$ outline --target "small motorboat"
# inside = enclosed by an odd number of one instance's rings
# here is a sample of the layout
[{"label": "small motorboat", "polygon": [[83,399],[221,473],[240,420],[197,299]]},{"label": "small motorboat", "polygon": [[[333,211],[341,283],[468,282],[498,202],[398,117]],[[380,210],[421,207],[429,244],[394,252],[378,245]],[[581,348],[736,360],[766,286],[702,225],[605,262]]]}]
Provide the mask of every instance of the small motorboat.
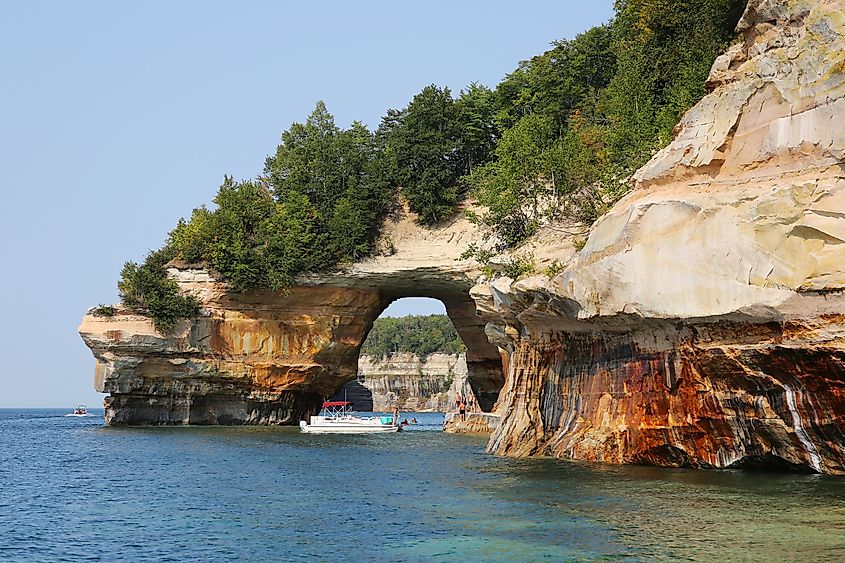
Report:
[{"label": "small motorboat", "polygon": [[81,404],[75,407],[72,413],[67,414],[64,416],[73,417],[71,416],[81,417],[88,416],[87,405]]},{"label": "small motorboat", "polygon": [[321,413],[310,417],[310,422],[300,421],[300,430],[304,433],[327,434],[353,434],[398,432],[400,428],[396,418],[392,416],[359,417],[353,415],[352,402],[344,401],[330,401],[323,403]]}]

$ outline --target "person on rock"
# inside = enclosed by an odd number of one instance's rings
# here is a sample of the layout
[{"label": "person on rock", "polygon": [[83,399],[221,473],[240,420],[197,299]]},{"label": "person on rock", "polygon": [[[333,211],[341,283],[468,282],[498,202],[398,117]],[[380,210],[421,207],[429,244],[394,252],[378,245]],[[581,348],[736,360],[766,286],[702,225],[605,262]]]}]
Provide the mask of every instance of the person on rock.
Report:
[{"label": "person on rock", "polygon": [[462,400],[461,400],[458,406],[459,410],[459,413],[462,421],[466,421],[466,403]]}]

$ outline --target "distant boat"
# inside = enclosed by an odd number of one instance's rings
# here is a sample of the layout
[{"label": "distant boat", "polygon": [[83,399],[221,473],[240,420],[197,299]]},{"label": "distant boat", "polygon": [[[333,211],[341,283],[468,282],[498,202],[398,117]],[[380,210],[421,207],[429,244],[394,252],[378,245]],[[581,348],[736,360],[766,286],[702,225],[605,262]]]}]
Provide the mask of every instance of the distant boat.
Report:
[{"label": "distant boat", "polygon": [[382,433],[397,432],[401,429],[397,420],[392,416],[360,417],[354,416],[351,409],[352,403],[347,401],[331,401],[322,403],[323,414],[310,417],[310,422],[300,421],[300,430],[304,433],[326,434],[330,433],[339,434]]},{"label": "distant boat", "polygon": [[87,405],[81,404],[75,407],[72,413],[67,414],[64,416],[73,417],[81,417],[88,416]]}]

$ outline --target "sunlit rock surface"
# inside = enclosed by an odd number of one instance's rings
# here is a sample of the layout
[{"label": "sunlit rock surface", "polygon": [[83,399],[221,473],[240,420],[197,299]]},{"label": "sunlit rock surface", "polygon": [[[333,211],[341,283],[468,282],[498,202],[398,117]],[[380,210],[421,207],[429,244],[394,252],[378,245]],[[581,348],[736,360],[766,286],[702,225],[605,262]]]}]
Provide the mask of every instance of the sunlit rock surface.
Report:
[{"label": "sunlit rock surface", "polygon": [[444,422],[443,430],[448,433],[461,434],[492,434],[497,428],[501,421],[501,415],[497,413],[473,412],[466,413],[463,420],[458,412],[450,412],[446,414]]},{"label": "sunlit rock surface", "polygon": [[259,291],[241,294],[230,292],[205,269],[176,264],[168,271],[183,291],[193,293],[202,300],[202,313],[198,318],[180,322],[171,334],[163,335],[156,331],[148,318],[119,309],[113,318],[86,314],[78,331],[97,359],[95,388],[110,395],[106,399],[106,419],[109,424],[292,424],[314,412],[323,400],[356,376],[359,349],[375,319],[392,300],[410,295],[440,298],[468,350],[464,362],[468,381],[483,408],[492,409],[503,383],[500,353],[485,337],[483,320],[477,317],[469,291],[480,273],[475,262],[457,260],[470,242],[478,239],[473,226],[461,218],[433,229],[418,227],[407,213],[401,211],[386,224],[383,255],[354,265],[349,270],[329,275],[306,277],[287,294]]},{"label": "sunlit rock surface", "polygon": [[468,379],[482,409],[502,416],[488,446],[490,452],[515,456],[548,455],[609,462],[712,467],[760,466],[845,474],[845,46],[845,0],[751,0],[739,26],[744,38],[715,61],[707,84],[714,90],[682,118],[674,141],[634,175],[635,189],[596,223],[580,253],[564,235],[546,230],[534,240],[536,256],[563,264],[561,274],[477,284],[481,271],[475,263],[457,259],[479,233],[462,217],[433,229],[421,229],[401,212],[386,225],[382,255],[333,274],[302,278],[290,294],[230,294],[204,270],[172,269],[182,288],[202,296],[205,314],[163,337],[146,318],[120,312],[113,318],[86,316],[79,330],[97,359],[97,388],[108,393],[106,415],[110,424],[177,423],[293,423],[316,409],[321,399],[355,377],[358,349],[375,318],[392,300],[410,295],[440,298],[466,345]]},{"label": "sunlit rock surface", "polygon": [[744,39],[714,63],[709,83],[715,90],[688,112],[676,130],[676,139],[634,175],[635,189],[595,224],[584,247],[555,278],[501,279],[471,290],[481,313],[489,320],[488,337],[512,354],[502,400],[505,416],[487,449],[507,455],[547,455],[620,463],[630,462],[701,467],[776,466],[833,473],[845,471],[845,142],[845,1],[751,1],[739,26]]},{"label": "sunlit rock surface", "polygon": [[389,412],[395,407],[404,412],[445,412],[453,408],[456,396],[463,388],[465,393],[471,393],[467,380],[468,374],[465,354],[458,355],[435,353],[423,359],[413,353],[398,353],[379,358],[368,356],[360,356],[358,364],[358,380],[371,393],[372,411]]}]

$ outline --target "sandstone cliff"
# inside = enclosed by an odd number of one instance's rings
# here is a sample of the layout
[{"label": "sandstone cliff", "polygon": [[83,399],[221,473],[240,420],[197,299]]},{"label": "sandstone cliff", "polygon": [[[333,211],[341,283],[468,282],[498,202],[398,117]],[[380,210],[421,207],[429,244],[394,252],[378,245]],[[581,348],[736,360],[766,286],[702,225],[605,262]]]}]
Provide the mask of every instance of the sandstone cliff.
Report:
[{"label": "sandstone cliff", "polygon": [[752,0],[739,25],[743,39],[715,62],[708,82],[714,90],[689,112],[676,129],[676,139],[634,175],[635,189],[594,225],[583,251],[560,255],[567,268],[554,278],[504,279],[476,286],[471,292],[489,324],[488,336],[512,354],[503,398],[505,418],[489,444],[489,451],[509,455],[550,455],[611,462],[636,462],[703,467],[781,465],[833,473],[845,472],[845,161],[845,1]]},{"label": "sandstone cliff", "polygon": [[118,308],[116,316],[95,316],[92,311],[84,317],[78,331],[97,359],[95,389],[106,393],[106,419],[109,424],[292,424],[316,411],[321,401],[357,375],[358,351],[373,322],[392,300],[405,296],[426,296],[441,299],[453,324],[468,348],[465,360],[468,382],[481,404],[489,409],[496,401],[504,380],[498,348],[488,342],[468,292],[479,274],[477,263],[457,260],[468,244],[478,239],[474,227],[461,217],[436,229],[419,228],[405,211],[387,222],[384,240],[391,241],[389,252],[335,274],[305,277],[287,294],[264,291],[242,294],[229,291],[210,271],[177,264],[168,271],[183,291],[193,293],[202,300],[201,316],[180,322],[171,334],[163,335],[155,330],[150,319]]},{"label": "sandstone cliff", "polygon": [[382,412],[389,412],[395,405],[402,411],[425,412],[446,412],[454,407],[456,393],[471,393],[467,381],[466,355],[434,354],[423,360],[414,354],[401,353],[379,358],[364,356],[359,358],[358,369],[359,379],[372,395],[372,410]]},{"label": "sandstone cliff", "polygon": [[434,229],[419,228],[404,214],[387,223],[384,254],[331,275],[303,277],[290,294],[232,294],[207,271],[187,268],[170,270],[183,289],[202,296],[203,315],[180,324],[172,335],[158,334],[146,318],[122,312],[111,318],[86,315],[79,331],[97,359],[97,388],[111,394],[106,402],[108,423],[291,423],[313,411],[321,399],[355,377],[358,350],[373,321],[392,300],[406,295],[440,298],[467,347],[468,381],[483,409],[503,417],[488,446],[490,452],[517,456],[549,455],[618,463],[635,462],[701,467],[780,466],[831,473],[845,471],[845,0],[751,0],[739,26],[743,38],[714,63],[708,83],[713,90],[679,123],[674,141],[633,176],[634,190],[594,225],[582,250],[551,230],[537,236],[538,254],[566,265],[558,276],[479,283],[479,265],[456,259],[479,234],[463,217]]}]

